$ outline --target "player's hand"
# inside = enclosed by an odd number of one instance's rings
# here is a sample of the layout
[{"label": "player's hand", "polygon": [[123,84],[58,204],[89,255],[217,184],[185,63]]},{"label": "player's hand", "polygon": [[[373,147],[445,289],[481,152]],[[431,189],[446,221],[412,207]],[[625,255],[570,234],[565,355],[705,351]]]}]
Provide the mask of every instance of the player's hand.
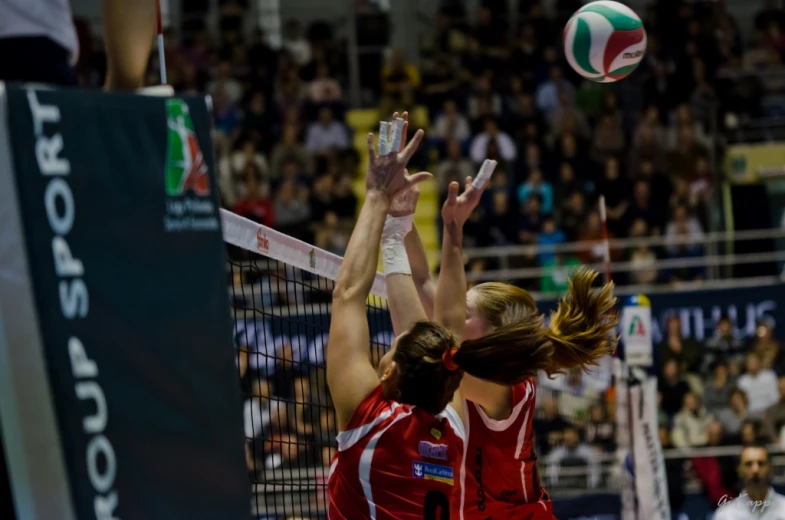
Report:
[{"label": "player's hand", "polygon": [[459,186],[458,182],[452,181],[448,187],[448,196],[442,209],[442,218],[445,225],[455,225],[462,227],[473,211],[477,206],[495,168],[497,162],[486,160],[474,180],[470,177],[465,178],[464,192],[459,196]]},{"label": "player's hand", "polygon": [[416,208],[420,193],[418,185],[416,184],[400,192],[393,198],[388,214],[393,217],[400,217],[414,214]]},{"label": "player's hand", "polygon": [[[393,149],[397,147],[400,151],[387,151],[385,147],[380,146],[379,156],[375,153],[372,132],[368,136],[369,167],[366,182],[366,188],[369,193],[374,192],[381,193],[391,200],[400,192],[432,177],[429,172],[420,172],[410,176],[406,170],[406,166],[422,140],[424,134],[423,130],[418,130],[411,141],[405,147],[398,143],[391,143]],[[405,121],[404,128],[409,124]]]}]

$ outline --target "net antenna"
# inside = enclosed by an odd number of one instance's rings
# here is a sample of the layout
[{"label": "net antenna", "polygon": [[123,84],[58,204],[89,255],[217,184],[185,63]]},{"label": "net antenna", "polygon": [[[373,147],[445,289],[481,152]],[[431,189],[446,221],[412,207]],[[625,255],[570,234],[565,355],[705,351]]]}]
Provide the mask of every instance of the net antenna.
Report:
[{"label": "net antenna", "polygon": [[161,2],[165,0],[156,0],[156,7],[157,31],[157,43],[159,59],[159,67],[161,83],[163,85],[167,85],[167,78],[165,54],[163,29],[162,18],[162,9]]},{"label": "net antenna", "polygon": [[602,237],[603,259],[605,271],[605,283],[612,283],[611,268],[610,253],[609,238],[607,226],[607,221],[606,204],[604,195],[599,196],[599,207],[602,229]]}]

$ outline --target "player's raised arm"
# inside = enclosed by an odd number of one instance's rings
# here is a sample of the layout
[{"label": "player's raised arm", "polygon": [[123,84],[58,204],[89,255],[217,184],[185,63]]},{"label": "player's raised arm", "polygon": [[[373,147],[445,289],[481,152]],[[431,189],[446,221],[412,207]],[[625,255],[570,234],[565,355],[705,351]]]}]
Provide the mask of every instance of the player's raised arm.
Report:
[{"label": "player's raised arm", "polygon": [[[428,318],[434,318],[434,306],[437,283],[431,275],[425,248],[415,226],[406,236],[405,244],[414,283]],[[484,190],[496,165],[495,161],[486,160],[474,180],[468,178],[464,193],[457,198],[457,204],[454,210],[456,217],[465,222],[477,206]]]},{"label": "player's raised arm", "polygon": [[459,196],[459,184],[453,181],[448,188],[448,197],[442,209],[442,218],[444,227],[440,275],[437,286],[434,305],[434,320],[443,325],[454,334],[459,343],[462,339],[466,316],[466,281],[462,253],[463,225],[479,202],[482,193],[496,166],[496,161],[486,160],[482,166],[474,181],[468,176],[465,181],[465,192]]},{"label": "player's raised arm", "polygon": [[386,150],[380,145],[380,156],[375,155],[372,134],[368,135],[368,143],[370,160],[366,183],[367,195],[338,274],[333,294],[331,323],[326,356],[328,385],[335,405],[339,428],[347,424],[357,406],[380,382],[370,363],[369,333],[365,303],[371,289],[376,272],[380,239],[388,210],[394,195],[429,177],[426,172],[410,176],[406,174],[405,167],[423,136],[420,130],[402,152],[383,155]]},{"label": "player's raised arm", "polygon": [[[398,194],[393,200],[386,221],[381,241],[382,255],[388,299],[388,306],[395,335],[397,336],[408,330],[418,321],[426,321],[428,317],[419,298],[414,284],[404,241],[412,229],[415,211],[419,197],[419,190],[416,185]],[[404,112],[402,118],[398,118],[398,112],[393,114],[391,146],[393,150],[404,150],[408,128],[408,113]]]}]

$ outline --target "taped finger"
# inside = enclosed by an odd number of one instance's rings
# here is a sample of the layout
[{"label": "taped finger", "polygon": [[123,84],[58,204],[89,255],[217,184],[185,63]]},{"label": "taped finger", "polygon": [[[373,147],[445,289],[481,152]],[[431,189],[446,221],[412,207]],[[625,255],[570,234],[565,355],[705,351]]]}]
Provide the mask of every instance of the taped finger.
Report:
[{"label": "taped finger", "polygon": [[486,159],[483,163],[478,173],[472,182],[472,186],[477,189],[482,188],[488,182],[492,175],[494,171],[497,164],[497,161]]}]

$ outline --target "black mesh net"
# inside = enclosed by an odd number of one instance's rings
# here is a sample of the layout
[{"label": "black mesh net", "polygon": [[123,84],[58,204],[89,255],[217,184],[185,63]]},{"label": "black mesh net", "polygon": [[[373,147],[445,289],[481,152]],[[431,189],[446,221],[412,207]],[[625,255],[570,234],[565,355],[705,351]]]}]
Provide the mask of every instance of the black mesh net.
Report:
[{"label": "black mesh net", "polygon": [[[231,247],[229,269],[235,327],[234,335],[240,384],[243,392],[247,466],[254,490],[253,507],[256,518],[266,520],[313,520],[326,518],[327,494],[327,479],[331,462],[336,450],[336,421],[326,381],[325,352],[330,322],[330,304],[334,281],[302,270],[247,250]],[[384,298],[370,295],[367,305],[371,336],[370,355],[375,366],[392,341],[392,327]]]}]

